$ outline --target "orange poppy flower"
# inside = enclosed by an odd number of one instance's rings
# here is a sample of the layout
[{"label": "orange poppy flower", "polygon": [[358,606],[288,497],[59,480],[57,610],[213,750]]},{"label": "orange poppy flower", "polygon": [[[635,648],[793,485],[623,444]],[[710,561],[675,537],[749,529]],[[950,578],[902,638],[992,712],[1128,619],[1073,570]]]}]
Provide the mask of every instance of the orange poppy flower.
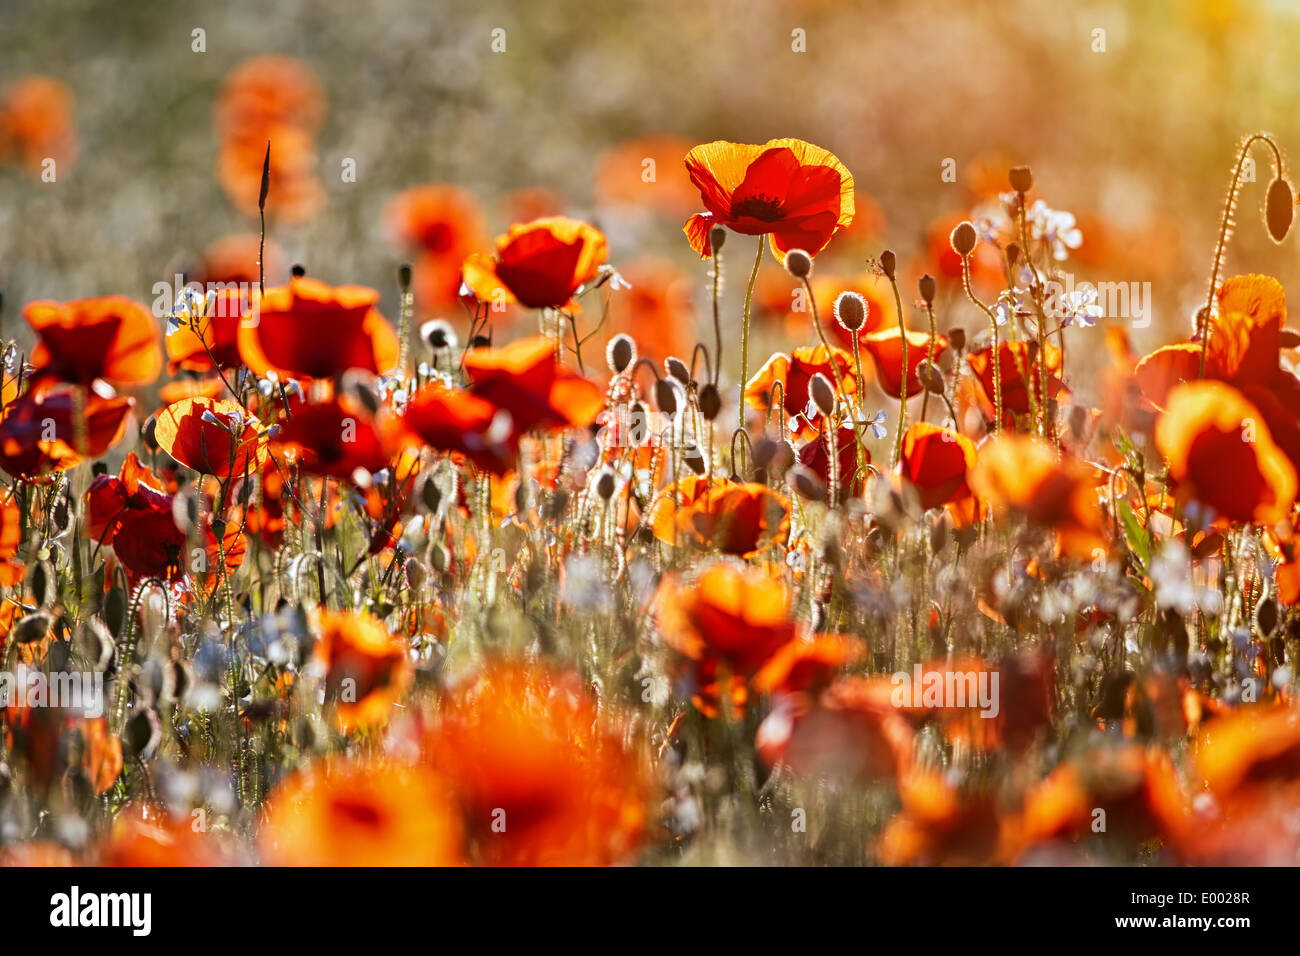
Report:
[{"label": "orange poppy flower", "polygon": [[32,352],[31,361],[36,369],[34,383],[66,382],[87,387],[99,378],[119,386],[150,385],[157,377],[163,365],[158,329],[153,317],[145,307],[124,296],[111,295],[62,303],[46,300],[33,301],[24,308],[24,317],[40,339]]},{"label": "orange poppy flower", "polygon": [[324,689],[326,704],[334,709],[335,721],[342,731],[383,726],[392,708],[403,696],[414,678],[406,641],[391,635],[379,619],[363,613],[320,611],[318,620],[319,636],[313,655],[325,672]]},{"label": "orange poppy flower", "polygon": [[979,787],[962,788],[951,783],[936,769],[913,765],[899,775],[898,787],[902,808],[888,823],[877,839],[875,849],[880,863],[892,866],[952,866],[985,865],[999,861],[1005,841],[1006,824],[994,795]]},{"label": "orange poppy flower", "polygon": [[477,467],[498,475],[503,475],[514,467],[518,450],[517,439],[509,415],[492,403],[465,390],[454,389],[435,383],[420,390],[408,404],[403,421],[408,430],[423,443],[436,450],[464,455]]},{"label": "orange poppy flower", "polygon": [[384,209],[383,216],[389,239],[395,246],[419,255],[412,272],[416,302],[424,311],[448,308],[458,303],[461,280],[461,263],[476,249],[482,247],[486,231],[481,205],[473,194],[457,186],[442,184],[430,184],[405,190],[390,200]]},{"label": "orange poppy flower", "polygon": [[473,394],[510,413],[515,430],[519,434],[539,428],[586,427],[594,423],[605,403],[604,392],[600,387],[555,360],[554,344],[545,337],[538,336],[515,341],[504,347],[472,349],[465,353],[463,365]]},{"label": "orange poppy flower", "polygon": [[296,409],[291,417],[277,425],[273,440],[275,447],[284,451],[309,474],[351,481],[359,470],[372,475],[388,467],[400,449],[400,435],[396,422],[384,411],[374,418],[345,397],[309,403]]},{"label": "orange poppy flower", "polygon": [[796,139],[777,139],[758,146],[720,141],[696,146],[687,155],[684,162],[690,179],[699,191],[707,212],[694,214],[683,227],[691,245],[704,259],[712,256],[710,233],[714,225],[721,225],[741,234],[767,236],[779,261],[792,249],[803,249],[813,256],[822,250],[839,229],[851,224],[854,214],[854,183],[848,169],[829,151]]},{"label": "orange poppy flower", "polygon": [[[824,345],[797,347],[790,354],[776,353],[759,369],[746,385],[745,400],[750,407],[766,412],[776,382],[781,384],[783,397],[782,406],[786,415],[791,417],[812,412],[808,417],[815,422],[820,415],[815,407],[810,409],[809,385],[813,376],[820,373],[834,385],[836,379],[832,359],[843,383],[845,399],[856,395],[858,387],[852,356],[840,349],[832,348],[829,354]],[[802,430],[803,438],[816,432],[815,428]]]},{"label": "orange poppy flower", "polygon": [[866,643],[857,638],[836,634],[818,634],[808,637],[798,637],[782,647],[757,671],[752,682],[754,689],[761,693],[789,693],[802,692],[822,685],[837,671],[864,658],[867,651]]},{"label": "orange poppy flower", "polygon": [[[1038,345],[1036,341],[1017,340],[1001,343],[998,350],[1004,414],[1012,412],[1026,414],[1031,411],[1030,397],[1031,389],[1035,403],[1041,404],[1041,365],[1038,359]],[[981,403],[987,420],[992,420],[995,413],[995,389],[992,346],[990,345],[966,355],[967,363],[974,372],[981,387]],[[1047,365],[1048,395],[1055,399],[1065,386],[1060,376],[1062,357],[1059,349],[1049,343],[1044,348]]]},{"label": "orange poppy flower", "polygon": [[[838,477],[839,485],[838,500],[842,501],[856,490],[860,490],[865,484],[867,467],[872,459],[866,448],[862,449],[864,460],[864,472],[858,472],[859,437],[856,429],[850,428],[838,428],[836,436]],[[799,448],[796,455],[798,462],[811,470],[829,485],[831,478],[828,436],[818,436],[810,439]]]},{"label": "orange poppy flower", "polygon": [[1201,731],[1195,751],[1196,783],[1201,783],[1220,796],[1227,795],[1240,788],[1264,783],[1300,780],[1300,709],[1282,706],[1261,705],[1242,707],[1228,715],[1209,721]]},{"label": "orange poppy flower", "polygon": [[76,857],[62,845],[49,840],[32,840],[10,845],[0,852],[0,868],[9,867],[31,868],[36,867],[71,867],[77,865]]},{"label": "orange poppy flower", "polygon": [[968,473],[975,466],[977,455],[974,444],[968,439],[954,431],[923,422],[910,425],[904,436],[899,463],[899,473],[919,494],[922,508],[927,510],[969,498],[971,493],[967,480]]},{"label": "orange poppy flower", "polygon": [[659,540],[672,544],[690,544],[703,549],[715,548],[726,554],[750,556],[776,543],[782,543],[788,538],[790,522],[790,501],[762,483],[740,483],[716,480],[706,485],[695,483],[691,487],[696,493],[692,499],[673,508],[671,498],[661,499],[652,510],[652,529]]},{"label": "orange poppy flower", "polygon": [[1216,381],[1200,381],[1175,387],[1166,397],[1166,410],[1156,422],[1156,445],[1169,463],[1169,477],[1177,483],[1179,497],[1198,499],[1227,521],[1269,523],[1278,520],[1288,512],[1297,494],[1297,473],[1290,460],[1274,442],[1263,414],[1233,387]]},{"label": "orange poppy flower", "polygon": [[489,865],[604,865],[623,860],[636,849],[645,831],[649,786],[646,772],[634,753],[624,748],[607,714],[600,710],[576,675],[504,660],[491,660],[480,673],[450,689],[423,741],[427,763],[453,781],[477,862]]},{"label": "orange poppy flower", "polygon": [[121,739],[110,733],[107,718],[86,716],[69,709],[57,707],[29,706],[21,691],[14,695],[16,702],[7,704],[2,711],[7,729],[6,743],[10,752],[23,758],[31,773],[33,781],[42,791],[52,786],[58,776],[70,770],[84,773],[96,796],[104,794],[114,785],[123,767]]},{"label": "orange poppy flower", "polygon": [[143,805],[125,808],[115,819],[108,837],[100,851],[100,864],[111,867],[214,867],[230,865],[234,862],[232,856],[210,833],[194,829],[193,817],[161,815]]},{"label": "orange poppy flower", "polygon": [[0,420],[0,467],[13,476],[28,480],[40,480],[52,473],[74,467],[86,458],[98,458],[120,441],[125,434],[128,416],[135,400],[125,397],[106,399],[95,393],[79,393],[60,391],[36,395],[30,392],[7,405]]},{"label": "orange poppy flower", "polygon": [[[886,395],[896,398],[900,395],[903,385],[903,360],[902,335],[898,327],[894,326],[866,335],[862,340],[875,365],[879,384]],[[931,340],[928,334],[908,329],[907,334],[908,348],[906,378],[907,397],[912,397],[920,393],[924,387],[919,377],[919,368],[930,354]],[[949,342],[944,335],[935,335],[933,349],[936,365],[949,346]]]},{"label": "orange poppy flower", "polygon": [[267,213],[289,221],[302,221],[315,213],[324,195],[323,185],[314,173],[315,157],[313,138],[324,116],[324,98],[317,78],[306,64],[289,57],[271,56],[248,59],[227,76],[214,109],[219,143],[217,165],[220,182],[233,203],[244,213],[257,214],[263,164],[268,141],[272,143]]},{"label": "orange poppy flower", "polygon": [[0,95],[0,162],[18,161],[35,174],[40,174],[45,159],[53,159],[68,172],[77,157],[78,147],[73,112],[73,96],[64,84],[50,77],[31,75],[22,77],[8,85]]},{"label": "orange poppy flower", "polygon": [[792,616],[792,595],[787,585],[760,569],[715,562],[704,569],[691,582],[670,575],[661,583],[655,602],[655,615],[666,643],[691,661],[715,660],[726,665],[734,674],[749,677],[795,637],[796,624]]},{"label": "orange poppy flower", "polygon": [[268,800],[267,815],[257,838],[263,864],[276,866],[338,867],[343,866],[452,866],[464,864],[464,828],[452,796],[451,784],[425,767],[347,760],[328,764],[320,762],[293,773],[278,785]]},{"label": "orange poppy flower", "polygon": [[564,308],[569,306],[575,293],[598,275],[607,255],[606,237],[590,224],[563,217],[551,217],[513,226],[505,235],[496,238],[496,255],[472,254],[464,260],[462,271],[464,282],[480,301],[489,304],[517,302],[529,308]]},{"label": "orange poppy flower", "polygon": [[662,369],[663,360],[670,356],[687,359],[698,340],[694,327],[695,316],[692,301],[691,280],[680,268],[666,261],[642,258],[620,267],[620,274],[631,285],[616,297],[610,310],[610,336],[621,333],[631,336],[636,343],[638,356],[648,359]]},{"label": "orange poppy flower", "polygon": [[287,286],[268,288],[239,325],[237,336],[238,349],[243,362],[258,376],[273,372],[282,377],[330,378],[355,367],[378,375],[395,367],[399,353],[396,335],[376,307],[380,293],[362,286],[333,286],[305,277],[293,277]]},{"label": "orange poppy flower", "polygon": [[223,480],[255,473],[266,458],[266,442],[260,421],[235,401],[215,401],[206,398],[182,399],[168,406],[156,418],[155,439],[160,449],[180,463],[204,475],[211,475]]},{"label": "orange poppy flower", "polygon": [[1031,525],[1055,529],[1060,550],[1075,557],[1092,559],[1094,550],[1107,548],[1105,527],[1095,489],[1100,482],[1098,472],[1083,461],[1067,456],[1059,457],[1049,445],[1033,437],[1005,432],[980,447],[975,465],[966,477],[973,492],[992,507],[995,517],[1012,512],[1022,514]]}]

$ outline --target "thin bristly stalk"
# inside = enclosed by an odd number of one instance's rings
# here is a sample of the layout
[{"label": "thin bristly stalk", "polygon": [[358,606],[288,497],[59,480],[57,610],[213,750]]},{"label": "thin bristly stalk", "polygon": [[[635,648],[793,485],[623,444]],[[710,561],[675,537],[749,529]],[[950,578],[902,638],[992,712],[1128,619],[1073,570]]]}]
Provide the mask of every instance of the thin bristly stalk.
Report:
[{"label": "thin bristly stalk", "polygon": [[744,431],[745,423],[745,407],[744,396],[748,375],[748,344],[752,299],[760,266],[763,258],[766,239],[760,235],[756,257],[748,285],[745,299],[742,330],[741,371],[739,389],[739,428]]},{"label": "thin bristly stalk", "polygon": [[721,343],[720,302],[720,281],[722,268],[721,249],[716,249],[713,254],[712,299],[712,312],[716,343],[715,354],[716,360],[713,367],[712,382],[716,388],[719,379],[722,353]]},{"label": "thin bristly stalk", "polygon": [[902,363],[900,378],[899,415],[894,446],[891,461],[891,468],[897,466],[901,456],[903,437],[906,425],[908,370],[908,341],[903,308],[895,275],[888,275],[895,301],[900,332]]},{"label": "thin bristly stalk", "polygon": [[1205,378],[1209,335],[1213,317],[1214,300],[1218,289],[1218,278],[1223,267],[1228,243],[1230,242],[1235,224],[1235,215],[1243,171],[1251,148],[1256,142],[1264,141],[1273,152],[1275,180],[1282,175],[1283,163],[1280,149],[1269,133],[1261,131],[1246,138],[1240,148],[1224,205],[1215,247],[1206,304],[1199,318],[1198,330],[1201,340],[1201,346],[1198,378]]},{"label": "thin bristly stalk", "polygon": [[[936,323],[932,305],[928,301],[925,305],[928,320],[930,337],[926,361],[926,374],[928,378],[933,366],[937,335]],[[927,418],[929,397],[930,391],[927,384],[923,382],[923,395],[920,419],[924,423]]]},{"label": "thin bristly stalk", "polygon": [[1002,391],[1000,367],[1000,356],[999,327],[996,317],[990,308],[981,301],[974,293],[971,282],[969,256],[962,256],[962,268],[963,288],[968,298],[987,315],[990,321],[992,332],[992,356],[993,366],[995,413],[994,432],[999,433],[1002,427]]}]

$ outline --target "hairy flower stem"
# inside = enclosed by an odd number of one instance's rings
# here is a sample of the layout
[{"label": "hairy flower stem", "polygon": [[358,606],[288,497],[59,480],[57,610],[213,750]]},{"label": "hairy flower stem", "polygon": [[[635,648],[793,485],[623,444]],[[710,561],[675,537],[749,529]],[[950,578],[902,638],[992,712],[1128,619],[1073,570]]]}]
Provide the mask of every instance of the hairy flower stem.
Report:
[{"label": "hairy flower stem", "polygon": [[[927,379],[933,366],[937,335],[936,324],[932,305],[928,301],[925,305],[929,326],[930,340],[925,363]],[[927,418],[929,397],[930,393],[927,383],[923,383],[923,395],[920,419],[923,423]]]},{"label": "hairy flower stem", "polygon": [[999,329],[997,319],[991,309],[976,296],[971,285],[969,256],[962,256],[962,267],[963,288],[968,298],[983,311],[990,321],[992,333],[992,362],[993,368],[995,413],[994,432],[1000,432],[1002,427],[1002,387],[1001,383]]},{"label": "hairy flower stem", "polygon": [[721,366],[722,350],[721,342],[722,338],[720,316],[720,280],[722,267],[721,252],[718,248],[713,252],[712,311],[716,348],[714,355],[712,382],[716,388],[719,379]]},{"label": "hairy flower stem", "polygon": [[1242,174],[1251,148],[1256,142],[1264,141],[1273,153],[1275,179],[1282,175],[1283,163],[1280,149],[1270,134],[1260,131],[1247,138],[1240,148],[1222,213],[1212,266],[1206,304],[1198,322],[1201,347],[1198,378],[1205,378],[1208,349],[1208,341],[1218,280],[1227,246],[1232,234],[1233,221]]},{"label": "hairy flower stem", "polygon": [[894,447],[890,466],[895,468],[900,460],[907,413],[908,357],[908,340],[904,314],[896,278],[891,274],[889,278],[895,301],[900,333],[902,364],[900,379],[900,393],[899,397],[900,407]]},{"label": "hairy flower stem", "polygon": [[763,257],[765,238],[760,236],[756,256],[747,289],[744,307],[741,350],[741,371],[739,389],[739,408],[738,413],[739,423],[738,427],[743,431],[745,427],[745,405],[744,396],[748,375],[748,344],[752,299],[761,262]]}]

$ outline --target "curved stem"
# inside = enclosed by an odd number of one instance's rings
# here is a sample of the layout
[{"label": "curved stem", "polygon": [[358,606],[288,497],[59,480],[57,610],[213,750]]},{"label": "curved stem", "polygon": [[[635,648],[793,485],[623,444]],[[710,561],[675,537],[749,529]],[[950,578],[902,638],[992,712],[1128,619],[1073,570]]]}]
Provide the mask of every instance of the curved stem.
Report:
[{"label": "curved stem", "polygon": [[963,288],[968,298],[983,311],[990,320],[992,331],[992,356],[993,368],[995,413],[994,432],[1000,432],[1002,427],[1002,393],[1000,363],[1000,349],[998,323],[995,314],[975,294],[971,285],[969,256],[963,256],[962,261]]},{"label": "curved stem", "polygon": [[908,361],[908,349],[909,345],[901,299],[896,280],[893,276],[889,277],[894,296],[900,333],[902,362],[900,378],[900,406],[896,437],[890,468],[897,466],[901,455],[904,429],[906,424],[907,402],[907,387],[909,374]]},{"label": "curved stem", "polygon": [[749,281],[745,299],[742,332],[741,373],[739,387],[739,428],[744,431],[745,423],[745,404],[744,397],[748,376],[748,344],[752,299],[757,277],[763,256],[766,241],[765,237],[760,236],[757,253]]}]

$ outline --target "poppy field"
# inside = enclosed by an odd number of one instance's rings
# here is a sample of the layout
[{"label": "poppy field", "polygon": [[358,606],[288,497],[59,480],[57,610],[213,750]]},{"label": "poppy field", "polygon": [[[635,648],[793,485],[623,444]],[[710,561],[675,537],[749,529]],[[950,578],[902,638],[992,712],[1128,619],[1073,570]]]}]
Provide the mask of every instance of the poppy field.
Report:
[{"label": "poppy field", "polygon": [[[124,51],[59,69],[34,8],[1,15],[0,158],[0,774],[0,866],[1296,865],[1300,852],[1300,329],[1286,314],[1296,282],[1294,119],[1265,133],[1288,100],[1262,81],[1250,111],[1223,107],[1240,76],[1209,92],[1192,85],[1234,45],[1296,30],[1217,3],[1182,3],[1168,24],[1085,4],[1033,41],[1062,65],[994,63],[953,99],[935,42],[912,66],[889,58],[887,36],[862,40],[915,102],[855,107],[841,90],[879,68],[832,40],[866,16],[847,3],[761,3],[750,33],[709,33],[720,67],[716,105],[598,57],[643,49],[631,31],[448,3],[445,30],[403,37],[400,4],[381,3],[372,24],[279,41],[281,20],[252,42],[227,14],[133,12],[141,74]],[[1060,91],[1066,71],[1099,69],[1097,103],[1122,113],[1121,72],[1159,53],[1181,91],[1215,112],[1194,134],[1171,122],[1151,154],[1109,147],[1092,116],[1057,137],[1028,98],[1003,111],[980,98]],[[1019,48],[1031,2],[991,17],[939,3],[938,37]],[[572,79],[552,64],[562,43],[594,49],[603,89],[575,51]],[[164,104],[153,118],[114,113],[113,96]],[[742,47],[771,57],[758,79],[733,68]],[[880,18],[911,37],[907,5],[882,4]],[[440,62],[421,65],[419,43],[438,44]],[[940,131],[915,132],[930,103]]]}]

